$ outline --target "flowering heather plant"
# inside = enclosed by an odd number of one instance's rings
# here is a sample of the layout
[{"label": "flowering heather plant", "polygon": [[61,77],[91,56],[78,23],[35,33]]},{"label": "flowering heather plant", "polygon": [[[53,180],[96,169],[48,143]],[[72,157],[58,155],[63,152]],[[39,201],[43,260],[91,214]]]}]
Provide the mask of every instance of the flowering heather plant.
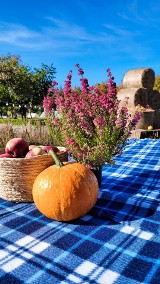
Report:
[{"label": "flowering heather plant", "polygon": [[63,144],[68,150],[76,161],[85,165],[89,168],[95,169],[107,163],[110,165],[114,164],[113,157],[121,154],[127,142],[127,138],[130,136],[131,132],[135,127],[140,117],[139,113],[137,111],[133,117],[134,118],[130,118],[127,107],[119,107],[119,101],[117,97],[115,82],[109,68],[106,70],[108,75],[108,90],[104,93],[99,86],[89,86],[88,79],[83,77],[84,73],[83,69],[77,63],[76,66],[80,77],[81,89],[77,91],[71,87],[72,71],[69,71],[64,87],[63,91],[59,91],[56,81],[54,84],[54,88],[49,92],[48,97],[44,99],[49,102],[51,101],[50,92],[60,116],[57,120],[50,106],[48,109],[44,103],[44,105],[47,109],[45,114],[52,119],[54,127],[60,127],[63,138]]}]

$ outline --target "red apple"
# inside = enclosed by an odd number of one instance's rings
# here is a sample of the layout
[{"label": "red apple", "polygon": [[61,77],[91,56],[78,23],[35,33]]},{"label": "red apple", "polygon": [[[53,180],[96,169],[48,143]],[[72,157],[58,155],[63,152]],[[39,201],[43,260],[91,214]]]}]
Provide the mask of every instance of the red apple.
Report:
[{"label": "red apple", "polygon": [[43,150],[48,153],[50,149],[51,151],[51,149],[56,153],[60,152],[60,151],[56,146],[52,145],[50,146],[45,146],[44,145]]},{"label": "red apple", "polygon": [[5,152],[8,153],[14,157],[24,157],[28,151],[29,149],[29,145],[27,141],[22,138],[12,138],[12,139],[7,142],[9,143],[7,143],[5,148]]},{"label": "red apple", "polygon": [[1,158],[13,158],[13,156],[8,153],[3,153],[5,154],[1,154],[0,157]]},{"label": "red apple", "polygon": [[28,158],[33,157],[39,155],[43,155],[47,153],[44,151],[44,150],[37,146],[34,147],[28,151],[28,152],[25,157],[26,158]]}]

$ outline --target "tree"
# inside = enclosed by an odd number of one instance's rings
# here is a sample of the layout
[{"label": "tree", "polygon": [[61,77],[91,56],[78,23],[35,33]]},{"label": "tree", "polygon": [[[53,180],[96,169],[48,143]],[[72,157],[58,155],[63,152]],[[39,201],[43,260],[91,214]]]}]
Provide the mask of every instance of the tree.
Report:
[{"label": "tree", "polygon": [[37,106],[42,106],[42,102],[43,98],[47,93],[49,87],[52,83],[53,79],[54,79],[55,69],[52,64],[49,66],[42,63],[40,69],[34,68],[33,70],[29,67],[23,64],[19,56],[12,56],[9,54],[6,56],[1,56],[0,59],[0,100],[5,101],[8,106],[13,113],[13,108],[19,110],[24,117],[28,110],[32,111],[33,108]]},{"label": "tree", "polygon": [[32,74],[32,81],[33,87],[32,92],[33,90],[32,99],[32,104],[41,105],[42,105],[42,101],[44,96],[46,96],[49,87],[52,86],[53,78],[54,80],[55,69],[52,64],[49,66],[42,63],[41,66],[41,68],[39,69],[34,68],[34,72]]}]

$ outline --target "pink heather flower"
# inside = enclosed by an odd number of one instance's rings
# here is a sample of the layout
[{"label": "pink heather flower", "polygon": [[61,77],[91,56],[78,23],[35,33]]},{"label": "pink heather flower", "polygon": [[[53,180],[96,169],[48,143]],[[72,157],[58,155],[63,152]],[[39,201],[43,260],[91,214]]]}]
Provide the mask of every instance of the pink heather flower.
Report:
[{"label": "pink heather flower", "polygon": [[53,118],[52,121],[54,125],[59,125],[59,119],[57,118]]},{"label": "pink heather flower", "polygon": [[100,130],[97,130],[98,135],[101,135],[105,132],[104,131],[103,129],[98,129]]},{"label": "pink heather flower", "polygon": [[83,75],[84,73],[82,69],[80,67],[78,70],[78,75]]},{"label": "pink heather flower", "polygon": [[44,115],[46,116],[48,112],[51,112],[52,110],[52,97],[44,97],[43,101]]},{"label": "pink heather flower", "polygon": [[104,120],[102,116],[100,116],[96,118],[93,120],[94,125],[100,127],[104,125],[106,125],[106,121]]},{"label": "pink heather flower", "polygon": [[58,84],[55,80],[51,83],[54,85],[58,85]]},{"label": "pink heather flower", "polygon": [[141,114],[137,112],[136,111],[130,123],[132,127],[133,126],[136,126],[137,123],[141,117]]},{"label": "pink heather flower", "polygon": [[51,87],[49,87],[48,92],[48,94],[51,94],[49,93],[53,91],[53,88]]}]

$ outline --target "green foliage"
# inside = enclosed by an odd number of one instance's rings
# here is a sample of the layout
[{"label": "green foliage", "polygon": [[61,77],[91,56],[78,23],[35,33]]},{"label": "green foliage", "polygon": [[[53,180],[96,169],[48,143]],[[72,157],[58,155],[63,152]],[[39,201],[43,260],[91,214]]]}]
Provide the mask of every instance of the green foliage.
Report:
[{"label": "green foliage", "polygon": [[[0,112],[3,113],[6,108],[14,117],[13,109],[15,109],[15,112],[22,111],[26,113],[28,110],[32,111],[34,106],[42,106],[42,102],[43,98],[47,93],[49,87],[52,83],[53,79],[54,79],[55,69],[52,64],[49,66],[42,63],[40,69],[34,68],[32,71],[30,67],[23,65],[19,56],[12,56],[9,54],[6,56],[0,56]],[[7,107],[6,102],[8,105]]]},{"label": "green foliage", "polygon": [[158,90],[160,93],[160,75],[159,75],[155,78],[154,89],[154,90]]},{"label": "green foliage", "polygon": [[[19,125],[24,125],[24,121],[20,118],[16,119],[10,118],[0,118],[0,124],[7,124],[18,125],[21,126]],[[27,121],[26,122],[27,124]]]},{"label": "green foliage", "polygon": [[50,138],[51,136],[53,140],[55,144],[55,145],[64,146],[63,142],[65,138],[62,131],[61,132],[61,127],[57,125],[56,127],[52,122],[52,118],[50,117],[46,117],[44,121],[44,123],[46,126],[48,130],[48,132],[50,136]]},{"label": "green foliage", "polygon": [[35,118],[23,120],[22,118],[16,118],[18,119],[10,118],[0,118],[0,124],[8,124],[20,126],[27,125],[29,123],[34,126],[38,128],[40,124],[43,125],[45,125],[44,119],[39,119]]}]

